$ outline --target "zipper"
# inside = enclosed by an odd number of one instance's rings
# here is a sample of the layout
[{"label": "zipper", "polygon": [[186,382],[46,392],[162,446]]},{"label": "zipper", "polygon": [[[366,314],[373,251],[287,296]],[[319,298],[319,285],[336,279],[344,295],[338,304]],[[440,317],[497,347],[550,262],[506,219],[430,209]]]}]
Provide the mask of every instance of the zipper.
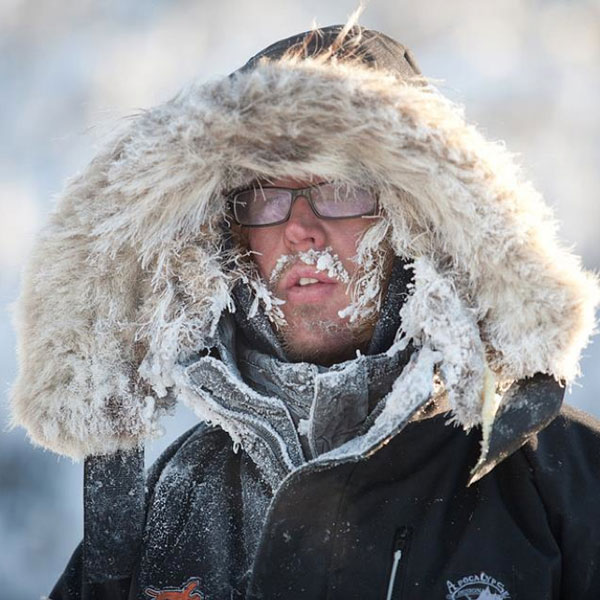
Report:
[{"label": "zipper", "polygon": [[[406,563],[406,550],[407,552],[411,531],[409,527],[404,526],[397,529],[394,536],[394,540],[392,550],[392,563],[387,590],[386,600],[392,600],[394,589],[397,581],[400,581],[399,572]],[[400,596],[396,598],[399,600]]]}]

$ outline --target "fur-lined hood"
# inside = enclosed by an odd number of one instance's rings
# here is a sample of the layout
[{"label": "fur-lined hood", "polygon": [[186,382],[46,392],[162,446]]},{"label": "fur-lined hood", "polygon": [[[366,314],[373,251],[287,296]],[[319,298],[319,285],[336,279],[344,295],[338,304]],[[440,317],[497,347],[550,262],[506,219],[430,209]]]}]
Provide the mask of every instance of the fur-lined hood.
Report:
[{"label": "fur-lined hood", "polygon": [[[194,84],[170,101],[130,119],[125,130],[67,186],[35,248],[25,271],[17,315],[20,372],[12,391],[13,422],[26,428],[34,443],[75,458],[133,447],[159,431],[159,418],[179,394],[172,370],[199,349],[210,346],[222,311],[233,309],[232,288],[246,273],[229,268],[222,233],[226,209],[225,192],[259,177],[318,177],[376,187],[395,253],[415,263],[415,287],[404,310],[402,338],[440,353],[439,372],[447,388],[456,420],[468,427],[486,420],[485,389],[502,391],[512,381],[546,372],[560,382],[570,382],[577,375],[579,357],[594,328],[594,309],[599,297],[596,278],[582,270],[579,260],[556,242],[553,218],[537,192],[523,180],[509,153],[500,145],[488,142],[464,118],[461,110],[423,80],[415,86],[391,72],[367,67],[361,61],[286,57],[255,62],[252,67],[216,81]],[[464,344],[448,332],[465,331]]]}]

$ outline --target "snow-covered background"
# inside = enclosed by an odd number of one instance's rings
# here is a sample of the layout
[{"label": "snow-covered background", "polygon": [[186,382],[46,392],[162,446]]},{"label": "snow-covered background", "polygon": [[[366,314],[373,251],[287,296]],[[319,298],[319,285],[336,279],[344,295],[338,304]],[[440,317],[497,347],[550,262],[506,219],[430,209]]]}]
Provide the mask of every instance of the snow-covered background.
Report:
[{"label": "snow-covered background", "polygon": [[[34,0],[0,0],[0,301],[2,305],[0,339],[2,393],[0,447],[0,597],[13,600],[32,599],[48,593],[82,533],[81,466],[29,446],[23,431],[6,431],[6,395],[16,370],[15,345],[8,307],[17,295],[19,272],[36,231],[44,219],[65,178],[85,167],[103,137],[120,117],[165,100],[193,78],[206,78],[227,74],[269,43],[309,28],[315,20],[319,26],[343,22],[356,6],[357,0],[217,0],[64,0],[57,2]],[[519,154],[525,169],[562,221],[561,235],[582,257],[588,269],[600,267],[600,202],[596,201],[600,190],[600,0],[419,0],[373,0],[359,22],[393,36],[412,48],[424,73],[438,80],[447,94],[467,106],[467,115],[493,139],[504,139],[511,150]],[[600,416],[600,374],[597,370],[600,342],[586,349],[581,381],[567,401]],[[148,448],[150,462],[172,438],[195,422],[195,417],[182,409],[169,421],[167,437]]]}]

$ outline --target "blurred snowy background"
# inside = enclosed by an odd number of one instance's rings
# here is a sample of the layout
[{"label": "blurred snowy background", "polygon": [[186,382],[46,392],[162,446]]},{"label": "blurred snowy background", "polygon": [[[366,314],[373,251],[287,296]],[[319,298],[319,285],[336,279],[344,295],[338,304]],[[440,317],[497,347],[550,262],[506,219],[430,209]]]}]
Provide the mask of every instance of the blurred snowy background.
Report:
[{"label": "blurred snowy background", "polygon": [[[357,7],[357,0],[253,0],[61,0],[0,0],[0,264],[0,300],[2,307],[0,338],[2,392],[0,449],[0,597],[12,600],[32,599],[48,593],[82,534],[81,466],[30,446],[22,430],[7,432],[6,392],[16,373],[15,343],[8,307],[17,294],[21,266],[33,239],[66,178],[84,167],[107,132],[123,116],[165,100],[192,79],[225,75],[243,64],[247,58],[274,41],[318,25],[341,23]],[[600,0],[419,0],[372,0],[359,22],[384,32],[411,47],[424,73],[438,80],[446,94],[466,105],[468,117],[493,139],[504,139],[509,148],[520,155],[526,172],[554,208],[561,222],[561,236],[581,254],[588,269],[600,267],[600,202],[596,201],[600,190]],[[568,395],[568,402],[598,415],[600,342],[586,349],[581,383]],[[150,462],[170,440],[194,423],[194,416],[182,409],[168,423],[167,437],[148,448]]]}]

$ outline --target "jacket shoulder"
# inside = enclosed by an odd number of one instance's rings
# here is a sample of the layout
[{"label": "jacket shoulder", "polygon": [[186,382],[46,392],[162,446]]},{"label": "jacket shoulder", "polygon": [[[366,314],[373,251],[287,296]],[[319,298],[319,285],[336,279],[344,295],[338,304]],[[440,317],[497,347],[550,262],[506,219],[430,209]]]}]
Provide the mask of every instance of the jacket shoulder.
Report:
[{"label": "jacket shoulder", "polygon": [[567,404],[552,422],[529,441],[522,449],[532,470],[533,477],[539,480],[541,484],[557,480],[564,481],[569,480],[580,486],[589,485],[600,493],[600,420]]},{"label": "jacket shoulder", "polygon": [[227,444],[231,445],[231,439],[221,428],[202,422],[185,432],[171,444],[166,449],[149,469],[146,483],[147,499],[151,498],[159,481],[166,473],[183,469],[193,472],[195,466],[200,467],[203,462],[201,458],[212,451],[223,448]]},{"label": "jacket shoulder", "polygon": [[585,412],[568,405],[563,405],[559,414],[545,429],[538,433],[537,438],[533,444],[535,450],[543,456],[549,459],[572,460],[578,461],[594,459],[600,462],[600,420]]},{"label": "jacket shoulder", "polygon": [[569,406],[565,406],[554,420],[522,449],[528,461],[532,479],[545,506],[548,521],[563,558],[561,586],[566,597],[597,597],[600,590],[600,571],[595,566],[600,550],[600,513],[597,508],[600,501],[600,421],[593,416]]}]

